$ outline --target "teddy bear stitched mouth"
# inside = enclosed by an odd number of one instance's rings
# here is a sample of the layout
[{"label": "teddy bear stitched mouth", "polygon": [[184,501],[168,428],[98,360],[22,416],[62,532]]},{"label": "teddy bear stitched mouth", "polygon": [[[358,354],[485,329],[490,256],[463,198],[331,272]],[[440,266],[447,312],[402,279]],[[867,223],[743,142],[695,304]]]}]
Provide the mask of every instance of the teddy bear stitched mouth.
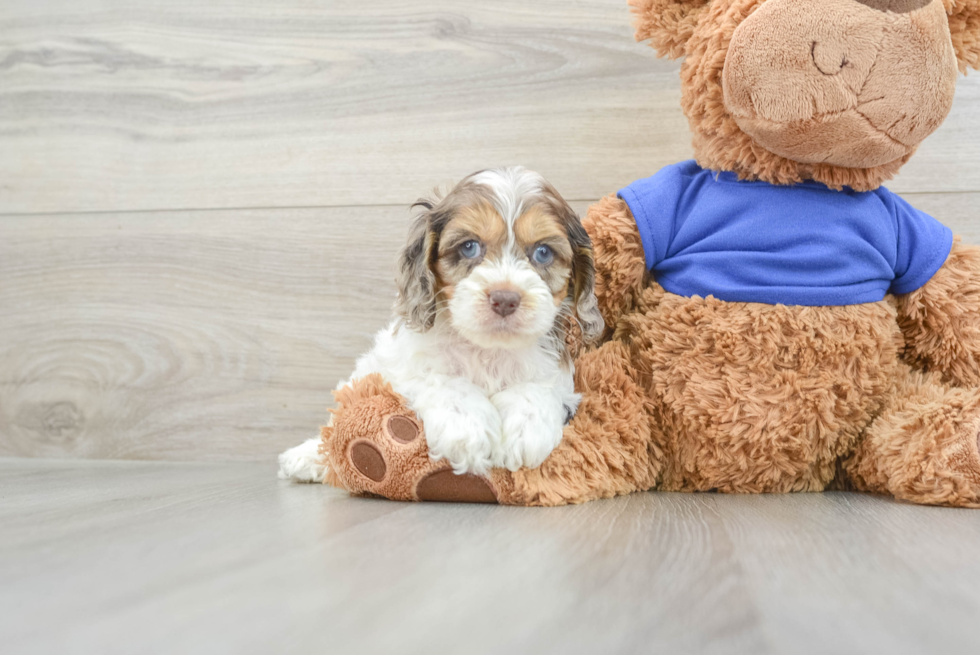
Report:
[{"label": "teddy bear stitched mouth", "polygon": [[[863,106],[870,102],[874,102],[883,98],[879,98],[860,103],[851,109],[865,120],[870,128],[885,137],[889,139],[899,146],[911,149],[917,146],[917,144],[908,144],[892,136],[887,129],[881,128],[875,125],[873,121],[864,113],[859,109]],[[906,115],[903,114],[899,119],[892,123],[891,128],[906,119]]]},{"label": "teddy bear stitched mouth", "polygon": [[[846,112],[852,111],[864,119],[872,130],[894,142],[897,146],[912,150],[917,144],[906,143],[892,135],[887,128],[881,128],[865,113],[860,109],[870,103],[887,100],[887,96],[880,96],[867,100],[862,100],[861,96],[868,83],[876,73],[876,67],[883,42],[878,41],[876,51],[871,66],[863,82],[859,91],[855,94],[853,106],[839,111],[827,112],[815,112],[808,118],[801,119],[800,123],[808,120],[823,121],[836,119]],[[819,42],[813,41],[810,48],[811,60],[818,71],[826,77],[837,77],[851,62],[845,52],[841,57],[841,63],[835,72],[826,72],[818,60],[817,53]],[[888,126],[893,127],[907,119],[907,114],[903,114],[899,117]],[[753,111],[757,119],[769,120],[761,116],[753,103]],[[895,20],[900,19],[896,15]]]},{"label": "teddy bear stitched mouth", "polygon": [[[816,99],[810,98],[815,111],[805,117],[788,121],[771,119],[763,114],[756,106],[754,97],[749,95],[750,113],[740,116],[733,112],[735,120],[744,131],[753,135],[764,147],[766,139],[761,132],[792,134],[800,134],[799,142],[790,141],[780,144],[783,148],[773,148],[774,152],[783,149],[791,149],[807,141],[816,128],[857,117],[867,130],[865,138],[869,140],[878,137],[885,139],[893,148],[884,148],[882,159],[886,161],[900,158],[914,150],[918,143],[907,143],[892,135],[889,129],[901,124],[908,116],[904,112],[886,127],[879,127],[864,110],[872,103],[889,100],[887,96],[878,96],[865,100],[860,97],[876,74],[877,52],[874,61],[856,92],[848,85],[851,96],[850,106],[831,111],[816,112]],[[812,56],[817,45],[815,41],[811,48],[811,57],[817,70],[829,78],[839,74],[849,62],[844,58],[844,63],[836,74],[826,74]],[[840,154],[833,153],[813,160],[809,163],[841,163],[835,160]],[[786,152],[787,156],[794,153]]]},{"label": "teddy bear stitched mouth", "polygon": [[[766,118],[755,106],[754,99],[750,98],[753,116],[744,118],[750,118],[756,121],[764,121],[774,126],[779,125],[791,126],[795,124],[801,127],[809,121],[826,122],[838,119],[848,112],[853,112],[864,120],[870,129],[893,142],[896,146],[907,149],[913,149],[917,144],[906,143],[890,134],[887,128],[881,128],[865,113],[860,109],[871,103],[887,100],[887,96],[880,96],[867,100],[862,100],[861,94],[876,71],[877,52],[875,58],[867,75],[861,85],[861,90],[854,94],[854,100],[853,105],[840,110],[820,112],[815,111],[808,117],[802,118],[796,121],[779,121]],[[816,57],[816,49],[818,44],[815,40],[811,45],[811,59],[819,72],[828,77],[837,76],[851,62],[844,56],[840,67],[836,72],[828,73],[822,69]],[[903,114],[893,122],[888,127],[893,127],[907,119],[907,114]]]},{"label": "teddy bear stitched mouth", "polygon": [[[874,102],[882,98],[877,98],[863,103],[858,103],[851,107],[840,111],[816,113],[809,118],[786,122],[769,120],[756,114],[750,120],[767,123],[773,126],[781,126],[791,128],[795,126],[802,126],[811,122],[822,123],[839,119],[851,111],[865,121],[869,129],[893,142],[898,147],[909,149],[914,148],[918,144],[908,144],[892,136],[887,129],[877,127],[868,116],[860,110],[869,102]],[[892,126],[896,125],[906,118],[904,114],[900,119],[894,122]]]},{"label": "teddy bear stitched mouth", "polygon": [[[826,164],[858,168],[869,165],[877,165],[900,159],[913,151],[918,144],[905,144],[874,124],[869,117],[860,111],[860,104],[842,111],[814,114],[809,118],[796,121],[780,122],[757,117],[751,118],[736,118],[736,122],[743,131],[750,135],[761,145],[776,154],[813,164]],[[824,132],[836,132],[843,128],[839,126],[849,122],[852,127],[859,123],[861,134],[840,150],[824,151],[814,158],[803,152],[810,144],[821,142]],[[875,159],[859,161],[852,152],[860,153],[862,149],[874,151]]]},{"label": "teddy bear stitched mouth", "polygon": [[[774,126],[781,124],[789,126],[794,124],[801,125],[809,121],[825,122],[837,119],[849,112],[854,112],[866,121],[869,127],[877,133],[889,139],[898,146],[907,149],[913,147],[917,144],[908,144],[892,136],[887,129],[877,126],[874,122],[861,108],[869,103],[887,100],[887,96],[880,96],[867,100],[862,100],[861,96],[877,72],[876,67],[884,38],[884,33],[883,38],[877,42],[873,59],[868,71],[861,83],[857,91],[845,83],[853,98],[851,105],[837,110],[820,112],[815,109],[817,103],[815,98],[810,98],[815,110],[808,116],[792,121],[783,121],[771,119],[756,106],[755,96],[749,94],[752,115],[742,117],[767,122]],[[812,41],[810,49],[810,58],[816,70],[826,77],[837,77],[852,63],[846,54],[841,55],[841,64],[837,70],[829,73],[825,71],[818,60],[817,53],[819,41]],[[894,127],[907,117],[904,113],[900,118],[891,123],[890,127]]]}]

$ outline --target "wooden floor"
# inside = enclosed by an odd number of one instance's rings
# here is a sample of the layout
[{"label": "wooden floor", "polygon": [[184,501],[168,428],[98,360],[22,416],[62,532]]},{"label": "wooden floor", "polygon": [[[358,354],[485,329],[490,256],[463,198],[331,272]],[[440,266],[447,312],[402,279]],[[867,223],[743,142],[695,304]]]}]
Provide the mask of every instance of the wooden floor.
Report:
[{"label": "wooden floor", "polygon": [[557,653],[670,653],[827,654],[977,653],[980,646],[980,512],[909,506],[885,499],[838,493],[783,496],[686,495],[647,493],[583,506],[551,509],[404,503],[355,498],[322,486],[295,485],[276,479],[272,464],[156,463],[0,459],[0,630],[4,653]]}]

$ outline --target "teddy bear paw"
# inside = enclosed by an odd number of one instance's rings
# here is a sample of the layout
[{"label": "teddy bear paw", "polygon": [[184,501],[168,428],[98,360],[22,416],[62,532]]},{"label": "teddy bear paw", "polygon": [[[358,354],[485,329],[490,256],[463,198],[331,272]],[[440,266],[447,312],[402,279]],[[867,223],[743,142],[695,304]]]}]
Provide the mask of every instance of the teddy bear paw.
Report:
[{"label": "teddy bear paw", "polygon": [[393,414],[382,419],[380,432],[373,435],[359,435],[348,443],[339,474],[345,486],[354,493],[379,496],[396,500],[497,503],[497,494],[485,478],[471,474],[456,475],[445,461],[432,461],[429,455],[423,429],[415,419],[403,414]]}]

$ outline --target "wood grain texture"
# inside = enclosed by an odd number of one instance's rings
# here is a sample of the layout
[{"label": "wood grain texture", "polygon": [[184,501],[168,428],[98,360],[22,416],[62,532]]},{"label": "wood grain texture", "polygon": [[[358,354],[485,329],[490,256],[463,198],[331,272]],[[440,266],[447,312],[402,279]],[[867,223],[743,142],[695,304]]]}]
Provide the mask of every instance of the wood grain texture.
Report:
[{"label": "wood grain texture", "polygon": [[777,496],[643,494],[576,507],[546,509],[399,503],[353,498],[333,489],[277,481],[271,465],[0,460],[0,625],[5,651],[19,654],[60,652],[261,653],[275,652],[382,653],[726,653],[976,653],[980,642],[975,620],[980,610],[980,512],[906,506],[887,499],[838,493]]},{"label": "wood grain texture", "polygon": [[22,455],[186,459],[269,459],[282,448],[314,432],[325,421],[330,389],[351,371],[354,358],[370,346],[373,334],[387,321],[394,296],[393,263],[407,226],[408,208],[381,207],[320,210],[192,212],[158,214],[8,217],[0,219],[0,428],[0,453]]},{"label": "wood grain texture", "polygon": [[[370,347],[372,336],[390,318],[395,256],[403,241],[410,215],[406,207],[353,207],[325,209],[262,210],[0,217],[0,455],[138,459],[271,461],[277,453],[311,435],[326,418],[335,384],[349,375],[356,357]],[[980,226],[974,218],[980,194],[908,195],[910,202],[941,217],[968,241],[980,244]],[[589,203],[577,202],[574,209],[583,213]]]},{"label": "wood grain texture", "polygon": [[[690,155],[690,136],[679,106],[678,63],[658,61],[649,47],[634,43],[626,0],[500,0],[491,4],[450,0],[350,0],[262,1],[134,0],[123,5],[92,0],[4,0],[0,16],[0,213],[99,211],[198,208],[323,206],[408,203],[429,185],[489,166],[520,163],[543,172],[570,199],[596,198]],[[961,78],[953,113],[893,184],[898,192],[980,191],[980,77]]]}]

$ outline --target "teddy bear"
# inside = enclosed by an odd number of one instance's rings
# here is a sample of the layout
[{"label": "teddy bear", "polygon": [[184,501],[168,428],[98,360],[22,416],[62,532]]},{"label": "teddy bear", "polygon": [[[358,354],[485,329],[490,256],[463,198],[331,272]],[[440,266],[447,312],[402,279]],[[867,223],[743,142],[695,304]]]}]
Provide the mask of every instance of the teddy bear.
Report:
[{"label": "teddy bear", "polygon": [[571,338],[581,404],[557,447],[539,468],[456,475],[446,462],[429,460],[423,424],[380,375],[367,376],[338,391],[331,425],[322,429],[321,454],[329,468],[326,481],[353,493],[399,500],[462,501],[550,507],[648,490],[693,492],[772,493],[844,489],[882,494],[918,504],[980,507],[980,248],[962,244],[949,230],[883,187],[950,111],[958,71],[980,67],[980,0],[631,0],[637,40],[650,42],[660,56],[682,58],[682,105],[693,135],[695,160],[665,168],[604,198],[589,209],[583,223],[593,243],[597,300],[607,328],[597,344]]}]

